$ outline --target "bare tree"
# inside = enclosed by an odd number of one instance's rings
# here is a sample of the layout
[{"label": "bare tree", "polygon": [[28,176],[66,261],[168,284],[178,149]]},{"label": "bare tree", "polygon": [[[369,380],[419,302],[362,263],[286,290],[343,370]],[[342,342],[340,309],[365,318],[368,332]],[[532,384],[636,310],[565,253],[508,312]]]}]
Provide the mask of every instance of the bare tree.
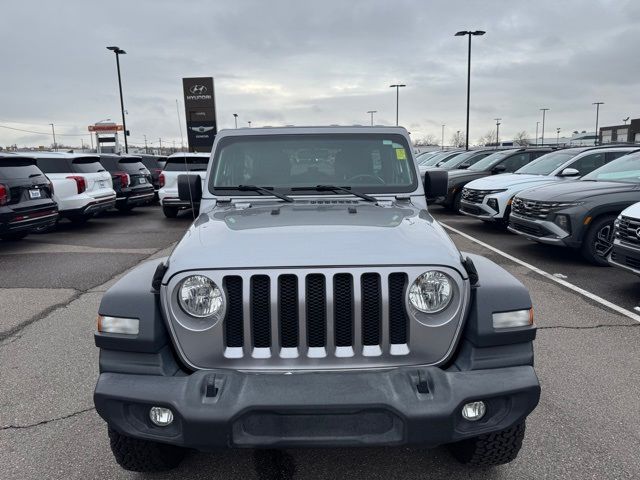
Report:
[{"label": "bare tree", "polygon": [[456,148],[460,148],[465,146],[465,136],[464,132],[460,131],[458,131],[454,134],[453,134],[450,140],[451,145]]},{"label": "bare tree", "polygon": [[514,137],[514,143],[519,146],[524,147],[526,147],[530,145],[528,132],[524,131],[519,131]]},{"label": "bare tree", "polygon": [[439,145],[439,141],[437,137],[435,135],[431,134],[427,134],[427,135],[421,138],[414,141],[414,146],[418,147],[425,146],[437,146]]},{"label": "bare tree", "polygon": [[482,145],[495,145],[496,139],[496,133],[495,129],[492,129],[478,139],[478,143]]}]

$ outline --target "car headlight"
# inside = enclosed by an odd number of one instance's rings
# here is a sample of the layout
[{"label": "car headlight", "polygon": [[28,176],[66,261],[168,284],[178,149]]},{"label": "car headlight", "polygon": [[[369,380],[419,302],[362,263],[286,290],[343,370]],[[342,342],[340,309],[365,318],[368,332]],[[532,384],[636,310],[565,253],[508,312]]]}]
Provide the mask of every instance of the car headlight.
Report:
[{"label": "car headlight", "polygon": [[409,290],[409,299],[412,305],[418,310],[424,313],[436,313],[445,309],[449,304],[453,297],[453,282],[448,275],[440,271],[432,270],[422,274],[414,281]]},{"label": "car headlight", "polygon": [[200,318],[206,318],[214,316],[220,313],[223,309],[224,302],[222,293],[220,289],[213,281],[206,277],[201,275],[194,275],[188,277],[183,280],[179,288],[178,295],[178,301],[180,306],[184,312],[193,317]]}]

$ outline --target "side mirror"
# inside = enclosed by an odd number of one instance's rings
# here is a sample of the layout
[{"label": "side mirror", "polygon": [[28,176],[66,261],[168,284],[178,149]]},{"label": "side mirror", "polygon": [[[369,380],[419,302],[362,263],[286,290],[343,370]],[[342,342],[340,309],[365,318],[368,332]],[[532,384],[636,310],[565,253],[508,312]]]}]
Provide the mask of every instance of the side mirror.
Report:
[{"label": "side mirror", "polygon": [[446,196],[448,187],[448,172],[445,170],[433,170],[425,172],[425,178],[424,182],[425,194],[428,199],[432,199],[438,197]]},{"label": "side mirror", "polygon": [[202,180],[200,176],[196,174],[180,174],[178,177],[178,195],[180,200],[192,203],[199,203],[202,197]]},{"label": "side mirror", "polygon": [[564,168],[560,174],[560,176],[565,177],[571,177],[578,176],[581,174],[580,173],[577,169],[573,168]]},{"label": "side mirror", "polygon": [[470,164],[466,162],[461,164],[456,168],[461,169],[468,169],[470,166]]},{"label": "side mirror", "polygon": [[506,171],[506,167],[503,165],[500,164],[493,167],[492,172],[492,174],[498,174],[502,173]]}]

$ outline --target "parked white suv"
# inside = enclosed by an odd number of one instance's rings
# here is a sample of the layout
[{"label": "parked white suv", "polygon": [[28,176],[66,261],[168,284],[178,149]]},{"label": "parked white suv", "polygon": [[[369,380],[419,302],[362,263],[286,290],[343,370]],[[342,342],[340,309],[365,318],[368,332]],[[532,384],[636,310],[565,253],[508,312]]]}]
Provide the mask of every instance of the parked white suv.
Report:
[{"label": "parked white suv", "polygon": [[640,202],[630,206],[621,212],[614,224],[614,230],[613,245],[608,258],[608,262],[613,266],[624,269],[640,276]]},{"label": "parked white suv", "polygon": [[[168,156],[164,169],[161,173],[159,179],[159,184],[160,188],[158,192],[159,199],[165,216],[169,218],[175,218],[180,210],[191,208],[191,203],[179,199],[178,190],[178,176],[182,174],[197,175],[201,177],[203,184],[205,178],[210,156],[210,153],[178,153]],[[199,208],[199,201],[195,207]]]},{"label": "parked white suv", "polygon": [[542,156],[511,174],[504,174],[481,178],[468,183],[463,190],[462,195],[460,212],[464,214],[486,222],[496,222],[504,225],[508,223],[511,206],[511,202],[515,195],[527,189],[557,182],[579,178],[617,158],[637,150],[639,147],[621,146],[613,147],[598,147],[572,148],[555,151]]},{"label": "parked white suv", "polygon": [[115,205],[116,195],[112,183],[111,176],[102,166],[98,155],[81,153],[45,152],[29,152],[24,154],[36,159],[38,168],[48,177],[53,186],[53,198],[58,205],[60,217],[66,218],[75,223],[83,223],[99,212],[110,209]]}]

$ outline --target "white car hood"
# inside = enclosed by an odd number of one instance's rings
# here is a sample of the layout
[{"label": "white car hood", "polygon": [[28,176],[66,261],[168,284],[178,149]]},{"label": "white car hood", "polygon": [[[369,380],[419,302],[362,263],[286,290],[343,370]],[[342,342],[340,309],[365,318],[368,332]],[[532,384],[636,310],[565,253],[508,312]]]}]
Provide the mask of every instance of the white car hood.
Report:
[{"label": "white car hood", "polygon": [[466,187],[471,189],[484,190],[511,189],[521,190],[525,188],[562,181],[562,177],[539,175],[517,174],[501,174],[492,176],[481,178],[468,183]]},{"label": "white car hood", "polygon": [[624,210],[622,211],[621,215],[638,219],[640,219],[640,202],[638,202],[628,207]]}]

